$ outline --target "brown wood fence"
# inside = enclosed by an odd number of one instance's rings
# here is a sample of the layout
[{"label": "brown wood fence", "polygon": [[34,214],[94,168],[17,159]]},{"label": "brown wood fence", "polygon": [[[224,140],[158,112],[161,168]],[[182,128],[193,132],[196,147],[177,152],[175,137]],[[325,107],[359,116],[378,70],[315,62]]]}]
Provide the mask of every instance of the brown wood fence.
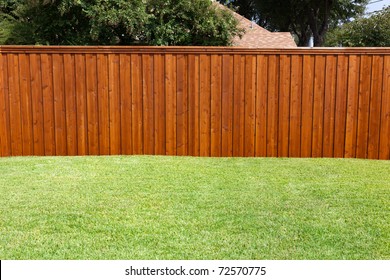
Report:
[{"label": "brown wood fence", "polygon": [[325,157],[349,157],[379,159],[390,159],[390,48],[374,49],[314,49],[258,50],[226,48],[163,48],[155,47],[139,48],[117,47],[27,47],[1,46],[0,51],[0,156],[38,155],[90,155],[135,154],[214,156]]}]

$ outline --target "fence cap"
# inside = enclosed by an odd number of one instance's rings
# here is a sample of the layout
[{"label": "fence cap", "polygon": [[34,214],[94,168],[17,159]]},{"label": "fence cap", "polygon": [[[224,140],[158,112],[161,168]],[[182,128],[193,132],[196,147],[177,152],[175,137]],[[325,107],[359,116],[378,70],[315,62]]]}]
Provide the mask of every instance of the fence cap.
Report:
[{"label": "fence cap", "polygon": [[31,46],[9,45],[0,45],[0,53],[25,53],[50,54],[54,53],[65,54],[74,54],[78,53],[89,54],[109,53],[118,54],[132,54],[130,53],[141,54],[145,53],[153,54],[157,53],[164,54],[187,54],[191,53],[198,54],[251,54],[255,55],[268,54],[282,55],[305,54],[383,54],[390,54],[390,47],[366,48],[310,48],[306,47],[292,48],[256,48],[228,47],[211,47],[177,46],[120,46]]}]

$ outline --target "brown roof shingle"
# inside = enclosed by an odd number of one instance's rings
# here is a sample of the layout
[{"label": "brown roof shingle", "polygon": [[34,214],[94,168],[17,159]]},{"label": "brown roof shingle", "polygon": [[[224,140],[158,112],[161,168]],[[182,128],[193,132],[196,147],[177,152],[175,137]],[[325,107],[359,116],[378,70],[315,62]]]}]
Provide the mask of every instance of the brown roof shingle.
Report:
[{"label": "brown roof shingle", "polygon": [[[245,32],[242,38],[236,37],[233,40],[233,46],[251,48],[296,48],[297,46],[292,36],[289,32],[271,32],[263,28],[255,23],[244,17],[230,10],[235,18],[239,21],[239,27],[244,29]],[[228,9],[218,2],[213,2],[221,8]]]}]

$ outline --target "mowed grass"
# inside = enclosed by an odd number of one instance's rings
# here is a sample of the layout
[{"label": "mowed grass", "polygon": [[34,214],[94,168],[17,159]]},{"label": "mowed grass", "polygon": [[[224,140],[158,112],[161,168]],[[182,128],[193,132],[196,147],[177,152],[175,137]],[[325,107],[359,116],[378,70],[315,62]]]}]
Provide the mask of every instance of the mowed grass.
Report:
[{"label": "mowed grass", "polygon": [[161,157],[151,156],[120,156],[116,157],[56,157],[0,158],[0,259],[390,259],[390,161],[331,159],[221,158]]}]

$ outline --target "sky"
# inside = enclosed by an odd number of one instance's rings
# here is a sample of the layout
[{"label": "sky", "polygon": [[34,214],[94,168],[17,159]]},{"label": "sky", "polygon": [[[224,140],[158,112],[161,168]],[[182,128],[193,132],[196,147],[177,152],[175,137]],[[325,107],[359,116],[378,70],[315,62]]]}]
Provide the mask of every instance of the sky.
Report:
[{"label": "sky", "polygon": [[366,14],[383,9],[385,7],[390,6],[390,0],[370,0],[370,2],[372,3],[367,5]]}]

